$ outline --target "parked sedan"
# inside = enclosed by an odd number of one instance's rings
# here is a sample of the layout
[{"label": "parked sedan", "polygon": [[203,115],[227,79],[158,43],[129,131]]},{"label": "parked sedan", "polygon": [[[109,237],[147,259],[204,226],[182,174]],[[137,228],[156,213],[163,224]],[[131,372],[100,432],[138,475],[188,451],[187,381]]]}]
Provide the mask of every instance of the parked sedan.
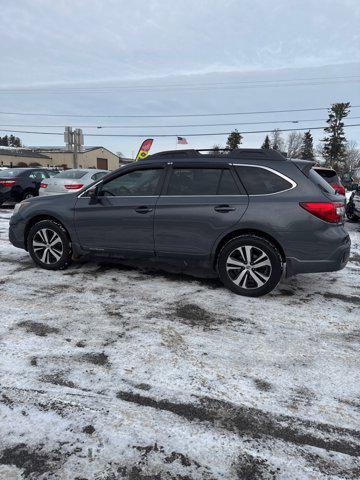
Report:
[{"label": "parked sedan", "polygon": [[88,169],[69,169],[71,170],[66,170],[50,178],[44,179],[40,186],[39,196],[46,196],[70,193],[79,191],[84,187],[94,182],[99,180],[110,172],[106,170]]},{"label": "parked sedan", "polygon": [[41,182],[50,177],[50,170],[45,168],[32,168],[29,167],[25,168],[8,168],[0,170],[0,204],[7,202],[14,202],[16,203],[32,197],[38,196]]}]

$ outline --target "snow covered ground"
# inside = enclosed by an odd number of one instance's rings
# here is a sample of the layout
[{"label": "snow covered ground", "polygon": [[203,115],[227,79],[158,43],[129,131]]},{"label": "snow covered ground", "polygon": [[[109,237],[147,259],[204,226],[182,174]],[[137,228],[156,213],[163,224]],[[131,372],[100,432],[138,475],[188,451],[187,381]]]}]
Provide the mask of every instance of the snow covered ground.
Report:
[{"label": "snow covered ground", "polygon": [[199,280],[179,275],[135,269],[95,262],[75,264],[64,272],[51,272],[37,268],[26,253],[11,246],[6,238],[11,210],[2,208],[0,212],[0,355],[0,478],[95,480],[138,479],[156,480],[225,479],[354,479],[360,477],[360,357],[360,224],[347,224],[352,240],[351,258],[345,270],[329,274],[304,275],[284,281],[274,293],[260,299],[238,297],[225,289],[216,280]]}]

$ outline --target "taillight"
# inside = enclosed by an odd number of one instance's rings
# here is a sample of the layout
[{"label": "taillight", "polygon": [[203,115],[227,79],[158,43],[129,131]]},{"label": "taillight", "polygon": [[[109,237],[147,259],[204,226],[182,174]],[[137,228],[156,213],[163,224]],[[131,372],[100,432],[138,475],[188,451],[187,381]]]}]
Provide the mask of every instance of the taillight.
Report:
[{"label": "taillight", "polygon": [[64,185],[66,189],[71,190],[81,189],[84,185],[82,184],[66,184]]},{"label": "taillight", "polygon": [[345,212],[345,208],[343,203],[331,202],[301,202],[299,205],[313,215],[325,221],[332,223],[338,223],[343,221],[344,216]]},{"label": "taillight", "polygon": [[0,178],[0,183],[1,185],[9,187],[9,186],[13,186],[16,182],[15,180],[1,179]]},{"label": "taillight", "polygon": [[335,183],[331,184],[331,185],[336,192],[341,195],[345,195],[345,187],[342,185]]},{"label": "taillight", "polygon": [[41,183],[40,186],[40,188],[47,188],[48,186],[49,185],[45,183]]}]

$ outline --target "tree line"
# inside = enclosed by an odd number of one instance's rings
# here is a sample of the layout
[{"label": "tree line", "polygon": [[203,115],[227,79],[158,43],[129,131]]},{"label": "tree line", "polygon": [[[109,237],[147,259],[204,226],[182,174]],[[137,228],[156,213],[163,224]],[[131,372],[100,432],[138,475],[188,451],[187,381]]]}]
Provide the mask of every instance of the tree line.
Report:
[{"label": "tree line", "polygon": [[[280,130],[276,129],[272,131],[269,135],[266,135],[261,147],[263,149],[272,149],[280,151],[289,158],[307,159],[312,161],[316,160],[327,166],[335,169],[338,173],[353,176],[359,175],[360,165],[360,150],[357,146],[356,142],[348,141],[345,135],[343,121],[350,113],[350,102],[333,103],[328,112],[327,127],[324,129],[325,135],[320,144],[314,147],[313,137],[310,130],[304,133],[293,131],[289,133],[286,139],[284,139]],[[242,144],[243,136],[236,128],[228,137],[225,149],[230,150],[237,148]],[[214,145],[214,150],[220,154],[222,148],[218,145]]]},{"label": "tree line", "polygon": [[6,135],[3,137],[0,136],[0,146],[17,147],[21,147],[22,145],[20,138],[13,135],[7,136],[9,135]]}]

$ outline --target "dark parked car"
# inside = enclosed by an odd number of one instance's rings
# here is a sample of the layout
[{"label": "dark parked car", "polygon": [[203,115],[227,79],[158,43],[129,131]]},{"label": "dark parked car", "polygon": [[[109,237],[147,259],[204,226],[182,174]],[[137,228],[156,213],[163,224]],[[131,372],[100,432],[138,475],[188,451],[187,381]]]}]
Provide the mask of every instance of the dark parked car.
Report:
[{"label": "dark parked car", "polygon": [[312,168],[313,162],[288,160],[275,150],[241,149],[219,156],[202,154],[195,150],[184,150],[159,153],[113,172],[80,192],[63,196],[42,197],[22,202],[15,210],[10,222],[9,240],[16,246],[28,250],[35,263],[46,269],[62,269],[68,266],[73,255],[105,255],[126,259],[153,258],[180,262],[184,267],[205,266],[229,288],[239,294],[251,296],[263,295],[276,287],[285,271],[288,276],[300,273],[336,271],[343,268],[347,262],[350,249],[350,238],[343,225],[344,201]]},{"label": "dark parked car", "polygon": [[358,184],[354,184],[353,186],[355,187],[352,193],[351,194],[346,206],[346,214],[347,218],[351,221],[356,222],[360,220],[360,185]]},{"label": "dark parked car", "polygon": [[341,195],[345,195],[345,188],[340,177],[337,173],[336,171],[331,168],[323,167],[319,167],[318,166],[314,167],[314,169],[317,173],[329,183],[335,191],[337,193]]},{"label": "dark parked car", "polygon": [[43,179],[53,176],[57,171],[43,168],[8,168],[0,171],[0,205],[5,202],[19,202],[23,200],[38,196],[40,185]]}]

